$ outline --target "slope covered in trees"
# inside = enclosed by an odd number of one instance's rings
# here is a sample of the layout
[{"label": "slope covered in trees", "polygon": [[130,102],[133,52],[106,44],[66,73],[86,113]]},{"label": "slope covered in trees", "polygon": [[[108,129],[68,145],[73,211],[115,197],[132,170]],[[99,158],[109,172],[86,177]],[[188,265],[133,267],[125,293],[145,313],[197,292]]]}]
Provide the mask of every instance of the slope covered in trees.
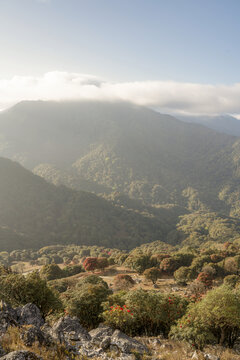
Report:
[{"label": "slope covered in trees", "polygon": [[167,115],[163,115],[149,109],[124,103],[82,102],[23,102],[0,114],[0,154],[19,161],[30,169],[35,169],[36,173],[55,183],[63,183],[77,189],[82,189],[100,193],[122,192],[132,198],[143,200],[146,204],[159,204],[176,203],[190,208],[190,210],[209,209],[229,215],[233,201],[219,196],[223,188],[228,187],[228,194],[234,192],[233,188],[239,181],[239,167],[240,149],[239,138],[219,133],[197,124],[188,124]]},{"label": "slope covered in trees", "polygon": [[1,250],[11,250],[19,248],[39,247],[45,244],[63,243],[111,245],[125,249],[131,248],[141,243],[162,238],[170,229],[163,221],[137,212],[123,209],[112,204],[106,200],[98,197],[93,194],[81,191],[77,192],[62,186],[58,187],[48,183],[40,177],[33,174],[18,164],[7,159],[0,158],[0,230]]},{"label": "slope covered in trees", "polygon": [[[19,175],[6,174],[4,186],[14,190],[7,191],[11,196],[1,200],[4,205],[0,211],[1,225],[5,231],[13,232],[10,236],[20,236],[19,245],[26,235],[31,238],[32,246],[41,240],[46,244],[64,242],[86,244],[98,244],[123,248],[131,248],[143,242],[161,240],[174,245],[183,241],[191,244],[214,240],[225,241],[230,237],[237,238],[239,233],[240,197],[239,172],[240,154],[240,140],[236,137],[216,132],[198,124],[189,124],[146,108],[125,103],[83,102],[23,102],[0,114],[0,155],[16,160],[54,185],[64,185],[72,189],[53,186],[28,173],[31,185]],[[18,175],[20,180],[10,184]],[[3,187],[0,197],[7,193]],[[83,192],[81,190],[92,192],[101,196]]]}]

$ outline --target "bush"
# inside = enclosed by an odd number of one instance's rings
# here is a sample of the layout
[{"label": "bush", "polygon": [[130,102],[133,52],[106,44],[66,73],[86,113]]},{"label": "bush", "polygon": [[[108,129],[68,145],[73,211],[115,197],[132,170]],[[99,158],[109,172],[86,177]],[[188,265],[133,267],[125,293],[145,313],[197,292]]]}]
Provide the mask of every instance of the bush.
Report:
[{"label": "bush", "polygon": [[232,288],[236,288],[234,287],[236,286],[239,281],[240,283],[240,277],[237,275],[229,275],[225,277],[224,280],[224,285],[226,285]]},{"label": "bush", "polygon": [[19,274],[10,274],[6,276],[0,276],[0,299],[14,306],[24,305],[28,303],[33,303],[39,307],[44,316],[45,316],[53,312],[62,310],[62,304],[59,298],[57,293],[53,291],[49,286],[48,288],[47,282],[41,278],[38,272],[32,272],[25,277]]},{"label": "bush", "polygon": [[[112,303],[113,308],[117,308],[115,313],[114,311],[114,316],[110,315],[111,308],[105,304],[105,308],[107,312],[104,312],[103,316],[107,322],[111,320],[111,326],[112,326],[126,332],[128,335],[133,336],[139,335],[152,336],[158,335],[162,333],[166,336],[170,329],[171,325],[175,323],[177,319],[181,317],[185,312],[188,301],[177,296],[170,296],[165,294],[157,293],[153,291],[134,290],[123,294],[120,298],[121,304]],[[126,308],[131,310],[132,316],[131,318],[127,315],[121,313],[122,310],[119,310],[119,304],[123,309],[126,304]],[[124,320],[127,320],[127,326],[125,326]]]},{"label": "bush", "polygon": [[227,345],[232,348],[236,340],[240,334],[240,293],[225,286],[218,287],[220,288],[209,291],[201,301],[192,305],[185,316],[179,320],[176,326],[171,329],[170,336],[176,339],[189,341],[202,349],[206,343],[218,343],[221,345]]},{"label": "bush", "polygon": [[161,272],[158,268],[154,267],[148,269],[146,269],[143,274],[144,276],[147,280],[151,280],[153,284],[155,284],[157,280],[157,279],[161,277]]},{"label": "bush", "polygon": [[70,315],[75,316],[79,318],[81,324],[85,327],[89,329],[96,327],[100,321],[100,315],[103,311],[102,303],[105,302],[109,294],[112,292],[102,284],[97,284],[85,283],[80,286],[76,287],[74,290],[70,290],[64,293],[64,302],[68,311]]},{"label": "bush", "polygon": [[212,286],[212,279],[211,275],[208,274],[210,273],[203,272],[199,273],[199,274],[196,280],[196,281],[201,283],[207,288],[211,288]]},{"label": "bush", "polygon": [[62,269],[56,264],[47,264],[49,265],[45,265],[41,268],[40,273],[41,278],[42,278],[48,281],[51,280],[59,279],[65,276],[65,275]]},{"label": "bush", "polygon": [[174,272],[174,278],[177,284],[185,286],[187,283],[189,272],[190,271],[189,267],[183,266],[182,266]]},{"label": "bush", "polygon": [[119,274],[114,277],[113,285],[116,290],[120,290],[129,289],[134,286],[135,283],[131,276],[126,274]]},{"label": "bush", "polygon": [[126,260],[124,264],[125,266],[129,267],[137,272],[137,273],[142,274],[145,270],[154,266],[154,261],[151,257],[150,255],[140,254],[136,255],[130,255]]},{"label": "bush", "polygon": [[129,328],[132,329],[134,325],[133,313],[131,311],[126,305],[121,306],[119,305],[114,305],[116,306],[111,306],[110,309],[105,311],[102,315],[103,318],[106,324],[114,328],[121,329],[124,333],[128,333],[129,332]]},{"label": "bush", "polygon": [[64,277],[69,277],[80,273],[85,271],[81,265],[69,265],[65,267],[62,270],[64,274]]},{"label": "bush", "polygon": [[108,284],[100,277],[96,275],[87,275],[89,276],[85,276],[80,279],[77,284],[76,287],[80,287],[85,284],[90,284],[97,285],[99,284],[103,286],[107,289],[108,289]]}]

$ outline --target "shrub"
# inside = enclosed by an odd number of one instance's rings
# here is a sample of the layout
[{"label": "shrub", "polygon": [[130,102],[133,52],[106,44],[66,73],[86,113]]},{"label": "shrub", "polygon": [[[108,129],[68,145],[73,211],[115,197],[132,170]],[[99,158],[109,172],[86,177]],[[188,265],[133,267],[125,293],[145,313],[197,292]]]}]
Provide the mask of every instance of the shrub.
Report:
[{"label": "shrub", "polygon": [[80,273],[85,271],[81,265],[69,265],[65,267],[62,270],[65,277],[69,277]]},{"label": "shrub", "polygon": [[46,281],[40,278],[39,272],[32,272],[25,277],[19,274],[10,274],[6,276],[0,276],[0,299],[14,306],[18,306],[23,305],[29,303],[33,303],[37,305],[43,314],[45,316],[53,312],[62,310],[62,304],[59,298],[57,293],[55,292],[48,286]]},{"label": "shrub", "polygon": [[221,346],[225,344],[232,348],[240,333],[240,293],[225,286],[218,287],[220,288],[209,291],[201,301],[192,305],[185,316],[179,320],[176,326],[171,329],[170,336],[179,340],[186,340],[194,344],[201,349],[206,343],[219,343]]},{"label": "shrub", "polygon": [[[111,317],[111,325],[114,327],[124,331],[131,336],[139,335],[152,336],[162,333],[166,336],[168,333],[172,324],[185,313],[187,303],[186,299],[176,296],[170,296],[165,294],[157,293],[153,291],[134,290],[124,294],[121,298],[122,302],[120,306],[123,308],[126,304],[126,308],[131,310],[133,315],[132,319],[128,318],[127,327],[121,322],[125,319],[125,315],[116,313],[116,317]],[[109,320],[109,313],[104,313],[104,317]],[[120,305],[115,303],[111,306],[116,307]],[[110,310],[108,306],[107,311]],[[123,299],[125,303],[123,305]]]},{"label": "shrub", "polygon": [[108,285],[101,277],[92,274],[92,275],[85,276],[81,278],[78,282],[76,286],[79,287],[80,287],[85,284],[91,284],[96,285],[100,284],[106,288],[107,289],[108,289]]},{"label": "shrub", "polygon": [[201,283],[207,288],[211,288],[212,286],[212,278],[210,274],[209,276],[209,274],[205,272],[201,272],[201,274],[200,272],[196,280],[196,281]]},{"label": "shrub", "polygon": [[224,280],[224,285],[226,285],[232,288],[234,288],[239,281],[240,283],[240,277],[237,275],[229,275],[225,277]]},{"label": "shrub", "polygon": [[62,269],[56,264],[47,264],[49,265],[45,265],[41,268],[40,273],[41,278],[42,278],[48,281],[51,280],[59,279],[65,276],[65,275]]},{"label": "shrub", "polygon": [[160,269],[159,269],[155,267],[151,267],[153,268],[146,269],[143,274],[144,274],[144,276],[147,280],[151,280],[153,284],[155,284],[157,280],[157,279],[161,277],[161,273]]},{"label": "shrub", "polygon": [[105,311],[102,315],[103,318],[106,324],[114,328],[121,329],[124,333],[128,333],[129,332],[129,328],[132,329],[134,325],[133,313],[132,312],[126,305],[121,306],[119,305],[114,305],[116,306],[111,306],[110,309]]},{"label": "shrub", "polygon": [[189,271],[190,271],[189,267],[183,266],[181,267],[174,272],[174,278],[177,284],[182,285],[186,285],[188,279]]},{"label": "shrub", "polygon": [[150,267],[154,266],[154,260],[150,258],[152,257],[150,255],[140,254],[136,255],[130,255],[126,260],[124,264],[134,270],[140,274],[141,274],[148,268],[152,268]]},{"label": "shrub", "polygon": [[88,257],[84,260],[83,264],[83,268],[84,266],[85,271],[93,271],[97,269],[97,257]]},{"label": "shrub", "polygon": [[73,290],[72,289],[63,294],[64,296],[64,302],[69,313],[73,316],[77,316],[79,319],[81,324],[89,329],[96,327],[100,321],[100,315],[103,311],[102,303],[106,301],[107,297],[112,292],[102,284],[97,284],[85,283],[78,287]]},{"label": "shrub", "polygon": [[114,279],[113,284],[115,289],[118,290],[122,290],[126,289],[126,290],[134,286],[135,283],[131,276],[126,274],[119,274],[114,277]]}]

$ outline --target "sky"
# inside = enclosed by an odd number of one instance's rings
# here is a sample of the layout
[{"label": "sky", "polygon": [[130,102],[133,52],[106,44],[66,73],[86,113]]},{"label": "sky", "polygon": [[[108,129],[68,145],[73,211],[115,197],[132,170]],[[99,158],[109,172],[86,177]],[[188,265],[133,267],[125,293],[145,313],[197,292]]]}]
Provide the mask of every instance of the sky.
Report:
[{"label": "sky", "polygon": [[0,0],[0,110],[22,100],[49,99],[82,99],[89,98],[108,100],[122,99],[157,108],[165,112],[189,114],[217,114],[221,113],[240,114],[240,48],[239,44],[240,32],[240,0]]}]

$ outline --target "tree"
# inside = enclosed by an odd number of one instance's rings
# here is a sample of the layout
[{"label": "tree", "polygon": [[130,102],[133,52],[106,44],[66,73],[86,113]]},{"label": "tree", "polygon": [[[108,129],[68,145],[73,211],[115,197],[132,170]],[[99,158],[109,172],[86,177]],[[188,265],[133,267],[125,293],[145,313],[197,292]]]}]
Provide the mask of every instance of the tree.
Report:
[{"label": "tree", "polygon": [[96,327],[100,321],[100,315],[103,311],[102,303],[106,300],[111,291],[102,284],[94,284],[86,283],[79,286],[74,289],[76,290],[71,290],[67,291],[64,295],[64,300],[67,309],[71,316],[77,316],[79,319],[81,324],[89,329]]},{"label": "tree", "polygon": [[131,276],[126,274],[119,274],[115,276],[114,279],[113,283],[115,291],[116,290],[127,290],[132,287],[133,287],[135,283]]},{"label": "tree", "polygon": [[182,285],[186,285],[188,279],[189,271],[190,271],[189,267],[183,266],[181,267],[174,272],[174,276],[175,280],[177,283],[177,284]]},{"label": "tree", "polygon": [[237,275],[229,275],[225,277],[224,280],[224,284],[232,288],[233,288],[237,285],[236,284],[240,282],[240,277]]},{"label": "tree", "polygon": [[240,293],[225,286],[221,286],[213,290],[209,291],[201,301],[196,303],[191,306],[184,317],[178,321],[177,325],[172,328],[171,331],[170,336],[179,340],[186,340],[196,345],[197,347],[202,348],[205,344],[217,342],[221,345],[225,344],[232,348],[240,333]]},{"label": "tree", "polygon": [[108,259],[105,257],[101,257],[97,258],[97,268],[103,270],[107,267],[108,267],[109,263],[108,264]]},{"label": "tree", "polygon": [[14,306],[24,305],[28,303],[33,303],[38,306],[41,311],[43,315],[47,315],[55,311],[62,309],[62,304],[57,293],[53,291],[49,286],[48,288],[47,282],[41,278],[38,272],[33,272],[25,276],[18,274],[10,274],[6,276],[0,276],[0,299]]},{"label": "tree", "polygon": [[201,274],[200,272],[196,280],[196,281],[201,283],[207,288],[211,288],[212,286],[212,279],[211,275],[205,272],[201,272]]},{"label": "tree", "polygon": [[41,278],[42,278],[48,281],[51,280],[59,279],[64,277],[65,275],[61,268],[56,264],[47,264],[49,265],[45,265],[41,268],[40,273]]},{"label": "tree", "polygon": [[154,267],[148,269],[146,269],[143,274],[144,276],[147,280],[151,280],[154,285],[159,277],[160,279],[161,273],[161,272],[158,268]]},{"label": "tree", "polygon": [[83,264],[83,268],[84,266],[85,271],[93,271],[97,269],[98,267],[98,262],[97,257],[88,257],[84,260]]},{"label": "tree", "polygon": [[76,287],[80,287],[84,284],[90,284],[97,285],[101,284],[103,286],[107,289],[108,289],[108,285],[100,276],[94,275],[93,274],[84,277],[79,280],[76,286]]},{"label": "tree", "polygon": [[129,266],[134,270],[140,274],[142,274],[147,268],[151,268],[153,265],[153,260],[152,260],[150,255],[143,254],[140,254],[136,255],[130,255],[126,260],[124,264],[127,266]]}]

